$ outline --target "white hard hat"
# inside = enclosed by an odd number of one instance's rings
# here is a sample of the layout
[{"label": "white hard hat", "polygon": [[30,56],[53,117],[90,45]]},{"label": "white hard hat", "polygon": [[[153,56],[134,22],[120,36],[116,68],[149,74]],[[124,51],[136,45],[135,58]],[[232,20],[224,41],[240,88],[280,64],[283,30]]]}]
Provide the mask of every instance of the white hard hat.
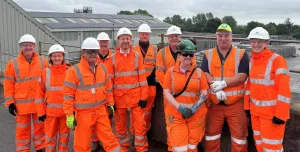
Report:
[{"label": "white hard hat", "polygon": [[131,31],[127,28],[126,27],[122,27],[122,29],[121,27],[117,33],[117,38],[121,35],[128,35],[132,36],[132,35]]},{"label": "white hard hat", "polygon": [[103,32],[102,32],[98,34],[97,39],[98,40],[108,40],[109,42],[110,39],[107,33]]},{"label": "white hard hat", "polygon": [[144,23],[145,24],[141,24],[138,29],[138,32],[142,32],[151,33],[151,29],[149,25]]},{"label": "white hard hat", "polygon": [[36,40],[35,39],[32,35],[28,34],[26,34],[22,36],[19,41],[19,44],[25,42],[31,42],[36,44]]},{"label": "white hard hat", "polygon": [[57,52],[61,52],[65,54],[64,49],[61,45],[57,44],[52,45],[49,49],[48,55],[50,55],[52,53]]},{"label": "white hard hat", "polygon": [[167,33],[167,35],[176,34],[177,34],[181,35],[182,33],[180,28],[176,26],[172,25],[172,26],[168,28]]},{"label": "white hard hat", "polygon": [[249,34],[248,39],[256,38],[257,39],[269,40],[270,38],[268,31],[261,27],[257,27],[252,30],[251,31]]},{"label": "white hard hat", "polygon": [[82,44],[81,49],[92,49],[90,50],[98,49],[96,50],[100,49],[100,47],[99,43],[96,39],[92,37],[89,37],[85,39]]}]

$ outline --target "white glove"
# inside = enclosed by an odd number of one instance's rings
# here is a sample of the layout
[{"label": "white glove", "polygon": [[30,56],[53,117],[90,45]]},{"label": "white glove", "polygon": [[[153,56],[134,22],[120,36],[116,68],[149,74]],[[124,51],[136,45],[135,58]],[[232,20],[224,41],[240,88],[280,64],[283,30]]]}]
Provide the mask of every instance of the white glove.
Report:
[{"label": "white glove", "polygon": [[227,99],[225,92],[222,90],[217,92],[216,93],[217,99],[220,101],[226,101]]},{"label": "white glove", "polygon": [[213,92],[217,92],[227,87],[227,85],[225,81],[224,80],[222,81],[214,81],[213,84],[210,85],[211,89]]}]

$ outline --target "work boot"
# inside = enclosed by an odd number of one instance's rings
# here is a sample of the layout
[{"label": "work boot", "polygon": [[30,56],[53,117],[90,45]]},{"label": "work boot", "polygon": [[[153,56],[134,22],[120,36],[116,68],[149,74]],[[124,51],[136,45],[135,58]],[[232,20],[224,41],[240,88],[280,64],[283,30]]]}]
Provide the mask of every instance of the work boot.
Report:
[{"label": "work boot", "polygon": [[45,149],[43,148],[39,150],[36,150],[36,152],[45,152]]},{"label": "work boot", "polygon": [[93,140],[91,148],[91,152],[98,152],[100,148],[100,146],[99,141],[94,142]]}]

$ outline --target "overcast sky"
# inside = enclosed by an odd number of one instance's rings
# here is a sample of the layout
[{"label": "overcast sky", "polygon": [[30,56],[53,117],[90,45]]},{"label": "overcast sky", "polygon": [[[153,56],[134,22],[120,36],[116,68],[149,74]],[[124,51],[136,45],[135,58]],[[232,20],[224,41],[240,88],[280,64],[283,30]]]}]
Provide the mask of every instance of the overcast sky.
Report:
[{"label": "overcast sky", "polygon": [[239,25],[245,25],[251,21],[257,21],[265,23],[273,22],[278,23],[282,23],[288,17],[290,17],[292,22],[296,24],[300,24],[300,0],[13,0],[19,5],[27,11],[40,11],[63,12],[68,12],[72,13],[74,8],[81,8],[84,6],[93,6],[93,13],[111,14],[115,14],[121,10],[128,10],[133,11],[137,9],[145,9],[155,17],[157,17],[162,20],[168,16],[172,16],[177,13],[183,17],[191,17],[199,13],[205,13],[212,12],[217,17],[221,18],[224,16],[231,15],[236,19]]}]

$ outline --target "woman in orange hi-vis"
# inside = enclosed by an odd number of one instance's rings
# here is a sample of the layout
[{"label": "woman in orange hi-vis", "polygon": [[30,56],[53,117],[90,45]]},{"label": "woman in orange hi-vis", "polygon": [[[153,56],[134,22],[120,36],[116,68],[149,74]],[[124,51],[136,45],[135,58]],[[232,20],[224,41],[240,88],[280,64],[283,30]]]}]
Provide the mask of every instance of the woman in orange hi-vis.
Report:
[{"label": "woman in orange hi-vis", "polygon": [[68,151],[69,131],[70,132],[69,128],[66,125],[66,117],[63,111],[63,102],[64,100],[62,87],[64,82],[66,71],[68,67],[64,60],[65,53],[63,47],[57,44],[50,46],[50,48],[48,53],[50,60],[49,62],[51,66],[43,70],[41,76],[39,83],[40,84],[37,89],[36,103],[37,111],[37,115],[40,121],[45,122],[45,136],[46,152],[53,152],[57,151],[56,149],[57,141],[57,136],[59,136],[58,144],[58,151],[64,151]]},{"label": "woman in orange hi-vis", "polygon": [[[206,96],[208,92],[208,84],[203,71],[196,67],[196,65],[192,63],[192,59],[196,50],[195,45],[189,40],[183,40],[178,46],[180,53],[180,63],[176,65],[168,70],[164,79],[164,97],[167,102],[165,105],[165,111],[168,136],[170,143],[172,147],[172,151],[177,152],[197,152],[197,145],[201,140],[205,133],[205,120],[207,109],[203,104],[205,100],[196,100],[201,96]],[[194,106],[197,102],[199,106]]]},{"label": "woman in orange hi-vis", "polygon": [[275,53],[268,48],[269,38],[270,40],[269,33],[261,27],[257,27],[251,31],[248,37],[250,40],[250,44],[252,48],[252,56],[250,61],[249,76],[245,98],[244,107],[249,117],[251,116],[252,125],[254,138],[256,143],[257,152],[284,152],[282,145],[286,123],[286,121],[291,117],[289,112],[291,95],[290,86],[290,79],[288,67],[285,59],[281,56]]}]

